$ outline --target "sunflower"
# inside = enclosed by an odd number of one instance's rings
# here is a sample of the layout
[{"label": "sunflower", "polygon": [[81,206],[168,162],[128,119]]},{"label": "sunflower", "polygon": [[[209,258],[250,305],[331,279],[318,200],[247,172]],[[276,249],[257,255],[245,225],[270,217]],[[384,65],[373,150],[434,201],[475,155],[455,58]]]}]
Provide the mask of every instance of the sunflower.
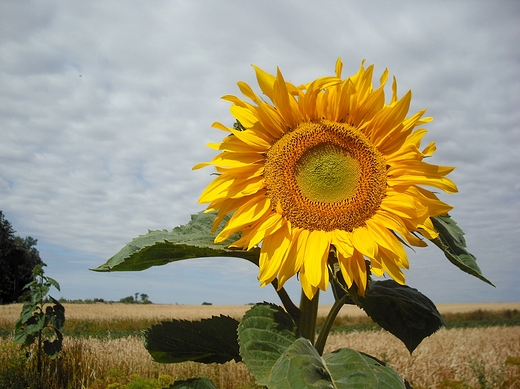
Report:
[{"label": "sunflower", "polygon": [[403,245],[426,246],[422,236],[433,240],[437,235],[430,217],[446,214],[452,208],[423,186],[433,187],[449,193],[457,192],[457,186],[445,176],[455,168],[428,164],[422,160],[432,155],[436,148],[433,141],[420,151],[421,140],[427,131],[417,127],[431,121],[430,117],[423,117],[425,109],[407,118],[411,97],[411,90],[400,99],[397,95],[397,84],[394,77],[390,103],[385,103],[384,87],[388,77],[388,69],[381,75],[379,88],[372,85],[373,65],[365,69],[363,62],[355,75],[342,79],[342,61],[338,59],[335,69],[336,76],[323,77],[298,87],[284,79],[278,68],[276,77],[254,66],[260,89],[269,100],[259,97],[248,84],[239,81],[238,88],[249,101],[229,95],[222,98],[232,103],[231,112],[238,124],[231,129],[217,122],[212,126],[228,133],[221,143],[208,145],[221,152],[212,161],[196,165],[196,169],[213,164],[218,174],[200,196],[199,203],[210,203],[206,211],[218,211],[214,226],[215,230],[227,214],[233,214],[215,239],[216,243],[224,241],[239,231],[242,235],[230,247],[247,250],[260,245],[259,280],[263,287],[277,278],[280,289],[288,279],[298,273],[304,294],[311,300],[318,289],[325,290],[329,281],[328,260],[330,252],[334,254],[348,287],[355,283],[361,296],[365,294],[369,272],[381,277],[385,272],[401,285],[405,282],[403,270],[410,266]]}]

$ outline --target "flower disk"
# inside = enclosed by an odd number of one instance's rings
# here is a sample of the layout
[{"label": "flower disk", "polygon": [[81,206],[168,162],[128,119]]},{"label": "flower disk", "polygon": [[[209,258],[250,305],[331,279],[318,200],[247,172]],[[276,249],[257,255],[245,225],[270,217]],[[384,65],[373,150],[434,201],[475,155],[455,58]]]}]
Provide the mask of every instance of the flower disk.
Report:
[{"label": "flower disk", "polygon": [[365,225],[365,221],[375,213],[382,201],[386,188],[386,165],[381,155],[370,143],[363,134],[348,124],[321,121],[301,123],[294,131],[288,133],[272,146],[267,155],[264,175],[268,196],[274,204],[280,204],[283,214],[294,226],[310,230],[318,230],[331,231],[337,229],[352,231],[356,228]]},{"label": "flower disk", "polygon": [[326,290],[329,280],[328,255],[333,252],[348,287],[356,285],[360,294],[365,294],[368,278],[367,259],[372,273],[381,277],[385,272],[398,282],[405,283],[403,270],[409,267],[402,241],[415,246],[426,246],[420,235],[430,239],[438,236],[429,217],[445,214],[452,208],[423,186],[430,186],[452,194],[457,191],[455,184],[445,176],[454,168],[428,164],[422,160],[435,152],[435,143],[431,143],[421,151],[419,147],[426,130],[415,128],[433,119],[422,117],[425,110],[406,118],[411,100],[411,91],[399,99],[394,78],[391,101],[385,104],[384,87],[389,74],[386,70],[380,78],[380,86],[375,90],[372,84],[373,65],[365,69],[363,64],[355,75],[342,80],[342,63],[338,59],[335,76],[319,78],[299,87],[285,81],[280,70],[275,77],[255,67],[259,87],[270,102],[258,97],[246,83],[238,82],[239,89],[251,102],[232,96],[223,97],[232,103],[231,112],[240,125],[232,129],[216,122],[213,126],[230,134],[219,144],[209,146],[222,152],[210,162],[199,164],[195,168],[214,165],[218,175],[200,196],[200,203],[210,203],[208,211],[219,210],[214,225],[215,230],[227,214],[234,213],[214,242],[222,242],[238,231],[242,237],[231,246],[247,250],[261,244],[259,280],[263,286],[278,278],[279,287],[298,272],[303,290],[310,300],[318,289]]}]

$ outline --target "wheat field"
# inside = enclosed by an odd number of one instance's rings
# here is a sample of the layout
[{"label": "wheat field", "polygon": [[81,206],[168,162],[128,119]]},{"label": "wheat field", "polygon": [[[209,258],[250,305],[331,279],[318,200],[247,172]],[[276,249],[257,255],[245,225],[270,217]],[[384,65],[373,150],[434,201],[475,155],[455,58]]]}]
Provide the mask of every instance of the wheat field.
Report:
[{"label": "wheat field", "polygon": [[[346,334],[334,333],[329,336],[325,352],[329,352],[341,348],[351,348],[376,357],[386,362],[402,376],[411,382],[414,388],[420,387],[431,388],[439,387],[443,382],[454,381],[463,382],[475,387],[479,387],[478,374],[482,373],[487,376],[488,382],[494,380],[504,382],[509,379],[511,388],[520,388],[519,367],[507,365],[506,360],[520,357],[520,327],[490,327],[486,328],[451,329],[441,329],[423,341],[411,355],[403,344],[387,331],[376,331],[358,332]],[[497,381],[497,385],[488,387],[500,387]],[[516,375],[516,382],[511,381]]]},{"label": "wheat field", "polygon": [[[465,329],[442,329],[423,341],[411,356],[400,341],[384,330],[346,333],[332,333],[328,340],[325,352],[331,352],[339,348],[348,347],[374,356],[386,362],[412,383],[415,389],[434,388],[520,388],[520,327],[490,327]],[[107,388],[107,377],[114,372],[129,376],[136,373],[142,377],[156,378],[165,375],[178,379],[200,376],[205,376],[213,380],[221,389],[248,388],[254,387],[254,382],[242,363],[228,363],[224,365],[208,365],[189,363],[168,365],[155,363],[145,349],[141,337],[132,336],[113,340],[109,337],[100,339],[66,337],[64,341],[64,356],[73,369],[78,369],[73,378],[77,381],[72,387],[95,389]],[[175,305],[65,304],[67,320],[106,321],[128,319],[150,319],[157,321],[175,318],[193,320],[223,314],[240,319],[249,306],[191,306]],[[520,309],[520,303],[504,304],[438,304],[440,313],[468,312],[478,310],[493,310]],[[21,311],[21,305],[0,306],[0,321],[14,323]],[[355,307],[347,306],[341,311],[340,316],[366,316],[363,312]],[[0,350],[11,350],[8,339],[0,340]],[[320,315],[326,315],[327,307],[321,307]]]},{"label": "wheat field", "polygon": [[[84,320],[101,321],[124,320],[144,320],[157,321],[175,319],[196,320],[222,314],[227,315],[239,320],[251,306],[247,305],[202,305],[198,306],[188,305],[146,304],[126,304],[116,303],[76,304],[64,303],[67,320]],[[478,310],[497,311],[511,309],[520,310],[520,302],[512,303],[481,303],[459,304],[436,304],[441,314],[470,312]],[[0,305],[0,325],[14,323],[20,315],[22,304],[11,304],[7,305]],[[366,317],[364,311],[354,305],[345,305],[337,317]],[[321,305],[317,316],[325,317],[330,309],[331,305]]]}]

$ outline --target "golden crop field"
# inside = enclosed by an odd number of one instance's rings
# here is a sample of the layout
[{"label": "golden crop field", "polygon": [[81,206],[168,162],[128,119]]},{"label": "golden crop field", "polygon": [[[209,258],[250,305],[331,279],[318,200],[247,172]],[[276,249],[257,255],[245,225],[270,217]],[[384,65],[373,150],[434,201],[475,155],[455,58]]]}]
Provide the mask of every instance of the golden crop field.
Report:
[{"label": "golden crop field", "polygon": [[[520,327],[486,327],[488,328],[442,329],[423,341],[411,356],[399,340],[384,330],[346,333],[331,333],[325,351],[330,352],[339,348],[348,347],[374,356],[386,362],[412,383],[414,389],[438,388],[520,388]],[[192,363],[172,364],[160,364],[153,362],[143,345],[141,337],[135,336],[116,339],[106,338],[65,337],[63,358],[73,371],[73,387],[95,389],[107,388],[110,384],[135,375],[148,378],[169,377],[173,379],[184,379],[190,377],[205,376],[213,380],[221,389],[254,388],[254,382],[242,363],[227,363],[223,365],[208,365]],[[175,318],[193,320],[223,314],[239,319],[250,306],[193,306],[171,305],[79,304],[65,304],[67,320],[104,321],[108,323],[114,320],[148,320],[157,321]],[[438,304],[441,313],[469,312],[480,310],[520,310],[520,303],[505,304]],[[20,312],[21,305],[0,306],[0,321],[14,323]],[[0,364],[16,351],[11,342],[12,338],[0,340]],[[356,307],[346,306],[339,315],[346,316],[367,316]],[[328,307],[321,307],[320,315],[325,315]]]},{"label": "golden crop field", "polygon": [[[86,320],[101,321],[124,320],[144,320],[157,321],[175,319],[195,320],[221,314],[230,316],[239,320],[251,306],[247,305],[202,305],[198,306],[188,305],[146,304],[123,304],[119,303],[107,304],[103,303],[89,304],[71,304],[65,303],[66,320]],[[441,314],[459,312],[467,312],[479,310],[497,311],[509,309],[515,309],[520,310],[520,302],[514,303],[483,303],[461,304],[436,304]],[[11,304],[9,305],[0,305],[0,323],[14,323],[19,316],[23,304]],[[345,305],[337,317],[365,317],[366,313],[356,306]],[[324,305],[319,307],[319,316],[325,316],[332,306]]]}]

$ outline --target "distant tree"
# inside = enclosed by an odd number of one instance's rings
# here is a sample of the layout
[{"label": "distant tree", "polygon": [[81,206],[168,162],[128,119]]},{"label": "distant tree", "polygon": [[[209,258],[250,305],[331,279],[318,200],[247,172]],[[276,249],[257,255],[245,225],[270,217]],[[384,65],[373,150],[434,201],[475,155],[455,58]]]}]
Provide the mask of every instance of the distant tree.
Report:
[{"label": "distant tree", "polygon": [[7,220],[5,218],[2,211],[0,211],[0,257],[3,257],[9,253],[12,249],[14,245],[13,243],[15,230],[12,227],[11,223]]},{"label": "distant tree", "polygon": [[[150,301],[148,295],[143,293],[135,293],[134,296],[131,295],[120,299],[119,301],[120,303],[129,304],[152,304],[152,301]],[[138,298],[140,295],[140,301]]]},{"label": "distant tree", "polygon": [[33,278],[32,273],[35,266],[43,264],[38,251],[35,247],[38,241],[31,237],[22,238],[15,235],[15,231],[12,227],[11,223],[5,218],[2,211],[0,211],[0,270],[0,304],[5,304],[19,301],[22,294],[22,290],[23,286],[31,282]]},{"label": "distant tree", "polygon": [[149,300],[149,296],[147,294],[141,293],[140,296],[142,305],[143,304],[149,304],[152,302]]},{"label": "distant tree", "polygon": [[131,304],[135,303],[135,301],[134,296],[131,295],[120,299],[119,301],[120,303]]}]

